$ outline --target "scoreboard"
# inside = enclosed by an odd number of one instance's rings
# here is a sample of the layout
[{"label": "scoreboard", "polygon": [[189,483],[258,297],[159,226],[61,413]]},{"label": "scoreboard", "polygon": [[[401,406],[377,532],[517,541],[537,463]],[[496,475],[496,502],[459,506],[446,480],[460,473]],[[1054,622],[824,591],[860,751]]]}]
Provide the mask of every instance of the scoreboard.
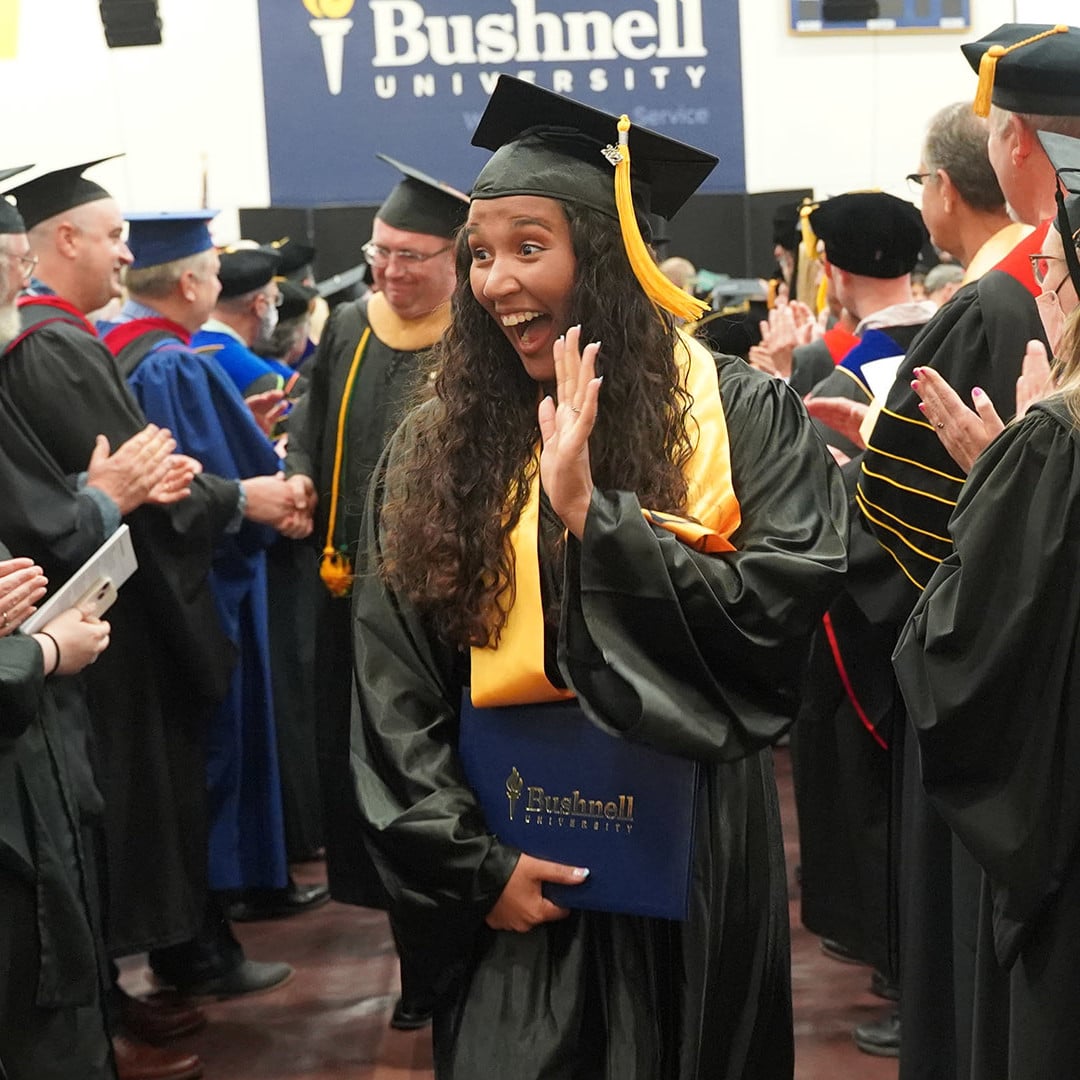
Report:
[{"label": "scoreboard", "polygon": [[794,33],[825,33],[851,31],[882,32],[965,30],[970,29],[970,0],[790,0],[791,28]]}]

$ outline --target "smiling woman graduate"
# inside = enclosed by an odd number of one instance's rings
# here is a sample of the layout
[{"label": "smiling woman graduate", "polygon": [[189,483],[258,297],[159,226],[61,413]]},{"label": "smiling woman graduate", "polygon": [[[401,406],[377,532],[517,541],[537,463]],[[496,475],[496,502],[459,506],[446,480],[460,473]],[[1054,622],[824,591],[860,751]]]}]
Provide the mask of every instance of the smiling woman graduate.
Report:
[{"label": "smiling woman graduate", "polygon": [[[468,222],[457,240],[458,282],[430,399],[406,416],[375,475],[368,518],[369,572],[353,588],[358,709],[354,714],[353,763],[366,841],[389,895],[403,948],[416,958],[438,997],[433,1034],[437,1077],[467,1080],[479,1077],[780,1080],[793,1070],[785,869],[769,746],[792,720],[806,636],[830,599],[845,566],[845,501],[839,477],[793,393],[732,357],[720,360],[677,330],[671,312],[689,316],[693,302],[658,275],[638,232],[635,210],[671,216],[709,173],[715,158],[647,131],[631,128],[615,168],[603,150],[619,138],[617,118],[503,75],[473,140],[496,152],[474,185]],[[560,907],[543,895],[545,882],[580,888],[588,869],[538,859],[498,839],[488,827],[457,750],[462,715],[496,706],[536,719],[559,700],[615,736],[700,763],[691,894],[686,921]]]}]

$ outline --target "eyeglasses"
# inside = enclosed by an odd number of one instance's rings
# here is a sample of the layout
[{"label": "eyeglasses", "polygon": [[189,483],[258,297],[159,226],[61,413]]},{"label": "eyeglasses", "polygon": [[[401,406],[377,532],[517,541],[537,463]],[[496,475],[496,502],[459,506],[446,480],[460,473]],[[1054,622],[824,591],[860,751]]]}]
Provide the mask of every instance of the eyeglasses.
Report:
[{"label": "eyeglasses", "polygon": [[915,172],[907,175],[905,179],[913,192],[920,193],[924,185],[934,174],[931,172]]},{"label": "eyeglasses", "polygon": [[268,292],[262,292],[261,295],[274,306],[280,308],[284,301],[284,295],[279,289],[276,293],[272,294]]},{"label": "eyeglasses", "polygon": [[1030,261],[1035,281],[1039,286],[1043,286],[1049,275],[1051,262],[1065,262],[1064,257],[1042,253],[1035,253],[1028,256]]},{"label": "eyeglasses", "polygon": [[0,252],[10,258],[18,261],[22,268],[22,272],[24,279],[30,279],[39,261],[38,257],[35,255],[22,256],[9,252]]},{"label": "eyeglasses", "polygon": [[392,257],[409,268],[413,268],[451,249],[452,245],[447,245],[434,252],[426,254],[406,249],[389,249],[369,240],[361,249],[366,261],[370,266],[381,269],[388,265]]}]

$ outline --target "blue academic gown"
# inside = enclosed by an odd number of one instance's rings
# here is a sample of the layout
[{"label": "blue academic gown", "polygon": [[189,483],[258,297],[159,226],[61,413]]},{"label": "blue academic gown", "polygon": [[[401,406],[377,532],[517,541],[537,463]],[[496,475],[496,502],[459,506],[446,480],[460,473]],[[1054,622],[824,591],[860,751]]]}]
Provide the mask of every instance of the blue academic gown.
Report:
[{"label": "blue academic gown", "polygon": [[262,390],[285,387],[294,376],[293,370],[277,361],[259,356],[230,334],[203,327],[192,337],[192,346],[196,348],[214,347],[216,361],[242,394],[247,395],[255,389]]},{"label": "blue academic gown", "polygon": [[[223,627],[240,652],[225,700],[217,708],[208,737],[207,778],[210,803],[209,880],[212,890],[284,886],[288,878],[269,660],[266,549],[277,538],[274,530],[245,520],[238,530],[222,537],[215,552],[210,586]],[[279,472],[281,462],[215,355],[195,352],[178,338],[157,343],[129,376],[127,381],[149,420],[172,431],[180,451],[199,460],[206,471],[232,480]],[[120,323],[157,316],[152,310],[130,302],[122,311]]]}]

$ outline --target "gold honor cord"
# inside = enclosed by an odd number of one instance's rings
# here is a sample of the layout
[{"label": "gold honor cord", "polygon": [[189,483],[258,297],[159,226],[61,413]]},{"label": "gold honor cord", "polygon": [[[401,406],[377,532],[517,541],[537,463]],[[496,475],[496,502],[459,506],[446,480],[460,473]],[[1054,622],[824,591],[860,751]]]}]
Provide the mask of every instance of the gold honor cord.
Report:
[{"label": "gold honor cord", "polygon": [[334,542],[347,417],[351,400],[353,387],[371,331],[369,326],[364,330],[354,355],[344,388],[339,411],[327,536],[320,562],[320,577],[327,588],[334,596],[344,597],[350,592],[353,581],[353,568],[347,553],[339,551],[335,548]]},{"label": "gold honor cord", "polygon": [[[547,678],[544,661],[545,633],[538,553],[540,489],[539,448],[530,478],[529,497],[508,539],[514,555],[512,599],[497,647],[471,648],[471,697],[476,708],[526,704],[573,698],[573,692],[556,688]],[[687,467],[689,517],[683,518],[642,509],[646,521],[669,532],[694,550],[709,554],[736,550],[729,538],[741,525],[741,511],[733,488],[729,438],[713,357],[702,344],[680,332],[678,347],[680,372],[693,399],[689,425],[697,431],[692,455]]]}]

